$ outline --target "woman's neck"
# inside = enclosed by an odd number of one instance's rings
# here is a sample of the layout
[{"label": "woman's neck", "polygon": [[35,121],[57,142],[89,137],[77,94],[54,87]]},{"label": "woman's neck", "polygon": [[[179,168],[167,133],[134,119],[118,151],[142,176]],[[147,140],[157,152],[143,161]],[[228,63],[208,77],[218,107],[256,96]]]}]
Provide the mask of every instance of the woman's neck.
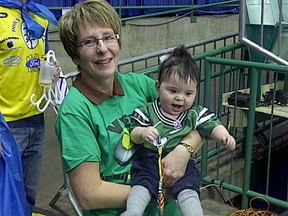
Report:
[{"label": "woman's neck", "polygon": [[89,85],[93,86],[93,88],[97,89],[97,90],[109,95],[111,95],[113,94],[114,82],[114,76],[112,76],[106,79],[101,78],[103,79],[98,78],[98,79],[94,77],[95,78],[88,77],[90,76],[85,76],[85,74],[83,74],[82,77],[82,79],[86,80],[87,83],[89,83]]}]

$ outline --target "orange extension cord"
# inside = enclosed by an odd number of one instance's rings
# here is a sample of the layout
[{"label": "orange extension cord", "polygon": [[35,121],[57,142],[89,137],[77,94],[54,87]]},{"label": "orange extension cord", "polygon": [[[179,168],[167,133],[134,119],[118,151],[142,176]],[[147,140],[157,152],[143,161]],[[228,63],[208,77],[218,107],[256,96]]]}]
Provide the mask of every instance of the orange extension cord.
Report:
[{"label": "orange extension cord", "polygon": [[[269,210],[270,206],[269,202],[265,199],[260,197],[255,197],[250,200],[250,205],[249,203],[250,208],[246,209],[239,210],[235,210],[228,216],[278,216],[280,215],[276,213]],[[256,209],[252,207],[252,202],[257,199],[262,201],[266,203],[267,205],[267,206],[266,210],[262,210]]]}]

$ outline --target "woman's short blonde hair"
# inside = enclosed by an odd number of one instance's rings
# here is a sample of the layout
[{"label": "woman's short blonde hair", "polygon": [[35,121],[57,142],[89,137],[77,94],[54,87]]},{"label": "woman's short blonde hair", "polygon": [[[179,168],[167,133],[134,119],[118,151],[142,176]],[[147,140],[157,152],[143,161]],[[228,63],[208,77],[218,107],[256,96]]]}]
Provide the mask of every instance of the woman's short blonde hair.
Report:
[{"label": "woman's short blonde hair", "polygon": [[[72,59],[78,58],[77,45],[78,40],[77,36],[77,32],[79,32],[79,28],[83,23],[94,24],[100,25],[101,27],[105,27],[113,29],[114,33],[120,35],[121,31],[121,21],[118,14],[112,6],[105,0],[86,0],[86,1],[78,3],[70,10],[63,15],[61,17],[58,24],[60,38],[67,53]],[[119,45],[121,48],[121,38],[120,36]]]}]

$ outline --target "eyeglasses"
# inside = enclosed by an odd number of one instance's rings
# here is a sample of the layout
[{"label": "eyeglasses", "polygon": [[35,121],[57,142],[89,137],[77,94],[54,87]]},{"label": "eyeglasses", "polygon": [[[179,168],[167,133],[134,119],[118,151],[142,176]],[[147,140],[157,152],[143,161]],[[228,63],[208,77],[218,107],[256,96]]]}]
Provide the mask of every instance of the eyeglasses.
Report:
[{"label": "eyeglasses", "polygon": [[117,34],[113,34],[115,35],[109,35],[102,38],[97,39],[93,38],[81,41],[78,44],[77,42],[77,47],[91,48],[95,48],[99,46],[99,42],[100,40],[107,46],[109,46],[115,44],[120,38],[121,37]]}]

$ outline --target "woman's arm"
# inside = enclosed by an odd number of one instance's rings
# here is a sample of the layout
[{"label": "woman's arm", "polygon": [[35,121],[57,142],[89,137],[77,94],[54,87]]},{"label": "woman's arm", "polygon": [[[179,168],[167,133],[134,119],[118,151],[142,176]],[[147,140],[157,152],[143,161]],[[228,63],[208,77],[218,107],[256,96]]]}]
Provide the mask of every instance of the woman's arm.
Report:
[{"label": "woman's arm", "polygon": [[99,162],[84,162],[78,166],[74,169],[68,173],[69,178],[72,188],[74,194],[79,204],[83,209],[88,210],[92,209],[109,208],[124,208],[126,204],[128,193],[130,190],[130,186],[116,183],[108,182],[101,180],[99,172]]},{"label": "woman's arm", "polygon": [[[194,151],[194,153],[198,152],[202,146],[204,142],[204,139],[197,130],[194,130],[192,131],[185,137],[180,141],[184,143],[185,143],[193,147]],[[182,147],[183,149],[183,146]],[[187,152],[187,149],[186,150]]]},{"label": "woman's arm", "polygon": [[[164,179],[163,180],[165,185],[169,187],[172,185],[183,176],[186,170],[187,164],[191,157],[191,153],[189,153],[186,147],[182,145],[177,145],[174,150],[169,153],[162,161]],[[198,151],[201,147],[204,142],[204,140],[201,136],[197,130],[193,130],[185,137],[180,141],[193,147],[194,151],[194,153]]]}]

